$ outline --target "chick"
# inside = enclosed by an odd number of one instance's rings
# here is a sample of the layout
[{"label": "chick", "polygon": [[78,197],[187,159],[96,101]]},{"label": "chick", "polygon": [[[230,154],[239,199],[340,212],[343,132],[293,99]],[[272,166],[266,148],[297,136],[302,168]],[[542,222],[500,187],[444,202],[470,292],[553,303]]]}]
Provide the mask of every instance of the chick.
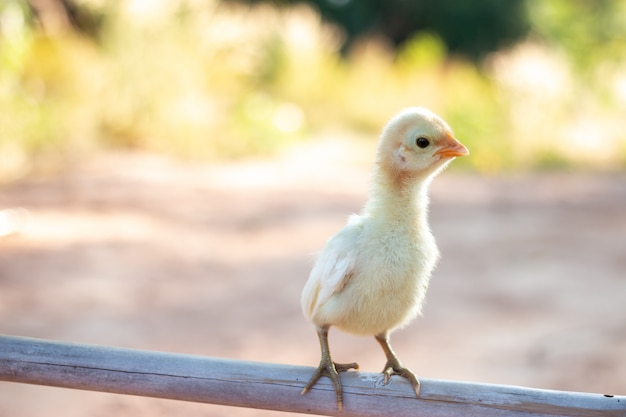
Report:
[{"label": "chick", "polygon": [[453,137],[452,129],[439,117],[427,109],[415,107],[406,109],[393,118],[383,129],[377,152],[369,198],[361,214],[351,216],[346,226],[329,239],[312,269],[301,298],[303,313],[316,327],[321,347],[321,362],[301,394],[307,393],[322,376],[327,376],[333,381],[339,412],[343,407],[342,384],[338,373],[359,368],[357,363],[340,364],[332,361],[328,343],[328,330],[333,326],[350,333],[360,335],[373,335],[384,351],[387,361],[383,369],[384,383],[388,383],[391,375],[399,375],[409,380],[419,397],[420,382],[410,370],[403,366],[392,349],[389,339],[390,332],[410,322],[421,310],[431,273],[435,266],[439,254],[427,220],[427,189],[430,182],[454,157],[469,155],[469,150]]}]

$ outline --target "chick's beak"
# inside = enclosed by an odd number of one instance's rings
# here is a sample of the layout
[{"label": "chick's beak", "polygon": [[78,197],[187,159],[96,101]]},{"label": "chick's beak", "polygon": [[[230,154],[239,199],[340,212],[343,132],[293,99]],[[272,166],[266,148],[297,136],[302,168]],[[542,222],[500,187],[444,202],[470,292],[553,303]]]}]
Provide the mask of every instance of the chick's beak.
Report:
[{"label": "chick's beak", "polygon": [[441,146],[439,150],[435,152],[435,155],[439,155],[443,158],[448,158],[460,156],[465,156],[469,155],[469,150],[455,138],[448,136],[445,141]]}]

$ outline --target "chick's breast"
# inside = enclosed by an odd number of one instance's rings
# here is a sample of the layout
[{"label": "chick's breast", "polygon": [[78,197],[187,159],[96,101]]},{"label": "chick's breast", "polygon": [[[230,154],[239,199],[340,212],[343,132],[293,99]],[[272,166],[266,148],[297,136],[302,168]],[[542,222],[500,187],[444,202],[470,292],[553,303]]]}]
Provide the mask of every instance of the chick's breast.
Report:
[{"label": "chick's breast", "polygon": [[352,268],[347,272],[343,282],[325,302],[319,306],[313,321],[319,324],[332,324],[347,332],[366,335],[377,334],[400,326],[407,323],[419,313],[428,284],[429,277],[437,258],[438,252],[431,234],[427,231],[423,234],[415,233],[415,229],[392,228],[362,219],[362,224],[358,239],[354,240],[350,255]]}]

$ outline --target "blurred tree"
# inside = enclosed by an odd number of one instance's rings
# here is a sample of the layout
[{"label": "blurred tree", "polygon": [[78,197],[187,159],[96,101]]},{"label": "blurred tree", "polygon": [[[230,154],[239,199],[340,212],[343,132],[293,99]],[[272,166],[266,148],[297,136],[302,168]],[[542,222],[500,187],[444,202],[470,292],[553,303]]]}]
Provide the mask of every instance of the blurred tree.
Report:
[{"label": "blurred tree", "polygon": [[87,35],[92,38],[98,38],[101,32],[104,21],[104,15],[98,12],[87,3],[82,3],[69,0],[3,0],[6,4],[11,3],[17,4],[21,7],[29,11],[24,15],[26,21],[31,27],[41,29],[49,34],[56,34],[69,31],[75,31]]},{"label": "blurred tree", "polygon": [[620,64],[626,60],[626,3],[622,0],[598,0],[594,1],[578,0],[553,0],[549,1],[533,0],[528,0],[529,14],[533,28],[533,32],[544,41],[565,52],[574,65],[575,69],[584,74],[595,70],[600,62],[611,61]]},{"label": "blurred tree", "polygon": [[470,2],[461,2],[454,0],[429,1],[425,0],[224,0],[251,4],[269,1],[278,5],[291,5],[297,3],[309,3],[318,9],[324,18],[342,27],[346,34],[345,50],[360,37],[364,35],[381,35],[389,39],[395,47],[399,47],[417,32],[428,31],[435,33],[442,39],[450,53],[463,55],[477,61],[489,53],[513,43],[526,35],[529,29],[525,0],[477,0]]}]

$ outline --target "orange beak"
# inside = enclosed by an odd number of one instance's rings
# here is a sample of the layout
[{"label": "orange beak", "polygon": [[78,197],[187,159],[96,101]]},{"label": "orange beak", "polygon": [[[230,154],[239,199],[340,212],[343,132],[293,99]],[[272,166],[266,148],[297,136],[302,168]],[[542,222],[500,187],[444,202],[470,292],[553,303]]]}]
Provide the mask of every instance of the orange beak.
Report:
[{"label": "orange beak", "polygon": [[435,152],[435,155],[439,155],[443,158],[450,158],[460,156],[465,156],[469,155],[469,150],[455,138],[448,136],[441,149]]}]

